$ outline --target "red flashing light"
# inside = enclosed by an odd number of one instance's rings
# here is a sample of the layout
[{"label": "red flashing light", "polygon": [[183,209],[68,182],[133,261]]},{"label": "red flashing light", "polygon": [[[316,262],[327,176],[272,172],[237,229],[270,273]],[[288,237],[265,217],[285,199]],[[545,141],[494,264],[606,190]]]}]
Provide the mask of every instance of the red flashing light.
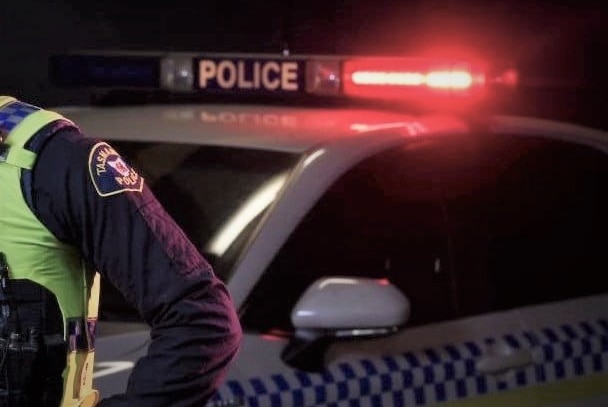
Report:
[{"label": "red flashing light", "polygon": [[466,89],[471,87],[473,83],[473,77],[468,71],[435,71],[424,74],[417,72],[391,72],[369,71],[354,71],[351,77],[353,84],[358,85],[374,85],[397,86],[422,86],[426,85],[430,88],[445,89]]},{"label": "red flashing light", "polygon": [[399,58],[362,58],[343,61],[343,90],[346,95],[355,96],[381,98],[408,98],[428,96],[462,96],[467,97],[478,96],[485,87],[486,79],[482,67],[469,62],[429,59]]}]

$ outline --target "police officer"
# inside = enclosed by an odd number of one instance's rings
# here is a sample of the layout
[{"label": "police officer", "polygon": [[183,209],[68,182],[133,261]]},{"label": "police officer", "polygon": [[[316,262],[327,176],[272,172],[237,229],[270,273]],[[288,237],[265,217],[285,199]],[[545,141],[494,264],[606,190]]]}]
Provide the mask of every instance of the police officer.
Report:
[{"label": "police officer", "polygon": [[[75,124],[59,115],[2,95],[0,105],[0,406],[124,406],[202,406],[211,396],[237,351],[241,336],[240,324],[226,288],[182,231],[160,205],[137,172],[108,143],[84,137]],[[100,274],[107,278],[139,312],[151,328],[151,342],[146,356],[139,360],[132,372],[126,393],[100,401],[92,382],[95,328]]]}]

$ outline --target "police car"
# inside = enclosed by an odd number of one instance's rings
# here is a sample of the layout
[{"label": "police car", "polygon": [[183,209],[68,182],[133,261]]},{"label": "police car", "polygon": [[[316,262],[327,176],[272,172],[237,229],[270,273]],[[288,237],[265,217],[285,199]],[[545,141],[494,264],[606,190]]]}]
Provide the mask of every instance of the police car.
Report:
[{"label": "police car", "polygon": [[[141,174],[157,196],[228,285],[239,312],[245,336],[238,358],[209,406],[595,406],[608,405],[608,210],[608,133],[549,120],[482,113],[496,86],[513,83],[514,75],[494,75],[476,61],[416,58],[295,57],[287,55],[116,55],[80,53],[56,58],[52,74],[60,85],[124,88],[195,96],[192,103],[150,103],[126,106],[65,107],[58,109],[91,136],[107,139]],[[145,349],[146,331],[102,338],[98,343],[98,384],[104,396],[123,389],[103,387],[118,362],[127,367],[126,350]],[[225,93],[272,98],[276,103],[256,104],[245,98],[227,104],[222,97]],[[304,98],[320,97],[324,103],[299,103]]]}]

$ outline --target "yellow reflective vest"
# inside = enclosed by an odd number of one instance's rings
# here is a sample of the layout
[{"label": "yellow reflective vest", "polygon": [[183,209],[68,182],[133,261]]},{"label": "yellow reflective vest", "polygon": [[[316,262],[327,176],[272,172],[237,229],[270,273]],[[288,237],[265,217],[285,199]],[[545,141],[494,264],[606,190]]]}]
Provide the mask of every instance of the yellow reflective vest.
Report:
[{"label": "yellow reflective vest", "polygon": [[73,126],[71,122],[55,112],[47,111],[6,96],[0,96],[0,141],[4,146],[0,155],[0,252],[5,253],[10,279],[27,280],[44,287],[56,297],[64,327],[64,338],[68,346],[67,361],[63,376],[63,398],[60,406],[94,406],[99,399],[98,392],[92,388],[94,356],[94,329],[97,319],[99,295],[99,274],[86,268],[75,248],[60,241],[41,223],[25,201],[20,182],[23,170],[32,170],[37,155],[24,147],[29,139],[50,123],[61,121]]}]

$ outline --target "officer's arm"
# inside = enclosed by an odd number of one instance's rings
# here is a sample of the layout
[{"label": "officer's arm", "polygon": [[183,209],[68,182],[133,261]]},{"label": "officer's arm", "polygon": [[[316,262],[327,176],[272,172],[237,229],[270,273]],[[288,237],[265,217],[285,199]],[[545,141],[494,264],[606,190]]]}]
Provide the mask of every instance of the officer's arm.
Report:
[{"label": "officer's arm", "polygon": [[[117,288],[151,326],[151,340],[147,356],[138,361],[132,373],[127,392],[128,405],[147,406],[186,406],[203,405],[224,375],[228,365],[236,353],[241,336],[240,326],[226,287],[216,277],[209,266],[135,173],[128,174],[107,144],[99,144],[84,138],[73,130],[63,130],[48,141],[40,153],[33,175],[34,209],[39,218],[60,240],[76,245],[88,261]],[[130,179],[127,184],[116,181],[122,171]]]}]

